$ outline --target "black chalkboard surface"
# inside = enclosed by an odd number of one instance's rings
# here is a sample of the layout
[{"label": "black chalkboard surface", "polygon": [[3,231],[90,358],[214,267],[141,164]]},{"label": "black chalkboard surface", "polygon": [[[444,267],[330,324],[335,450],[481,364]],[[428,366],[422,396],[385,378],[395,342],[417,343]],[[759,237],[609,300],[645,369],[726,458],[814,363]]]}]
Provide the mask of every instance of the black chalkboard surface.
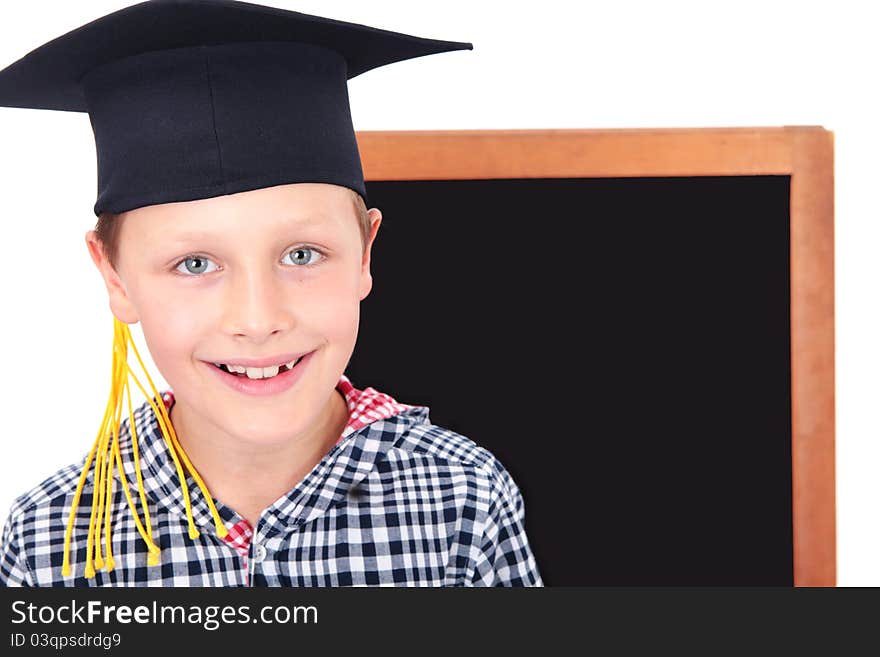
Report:
[{"label": "black chalkboard surface", "polygon": [[546,586],[737,585],[793,585],[792,468],[789,250],[790,176],[781,175],[734,176],[384,181],[367,181],[369,206],[381,209],[384,218],[372,253],[373,292],[362,302],[359,340],[346,372],[357,388],[376,387],[404,403],[429,405],[431,421],[465,435],[497,455],[524,493],[527,533]]}]

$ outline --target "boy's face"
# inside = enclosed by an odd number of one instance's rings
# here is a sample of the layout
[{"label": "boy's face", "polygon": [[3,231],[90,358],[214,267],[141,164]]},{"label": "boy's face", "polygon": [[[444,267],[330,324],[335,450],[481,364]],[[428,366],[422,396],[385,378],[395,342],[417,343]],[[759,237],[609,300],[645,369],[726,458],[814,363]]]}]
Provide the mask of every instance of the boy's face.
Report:
[{"label": "boy's face", "polygon": [[[188,202],[162,204],[131,210],[120,217],[118,270],[114,271],[104,258],[91,231],[86,237],[92,256],[106,281],[113,313],[124,323],[140,322],[154,362],[186,409],[217,429],[249,441],[267,444],[280,443],[306,431],[318,420],[354,350],[359,325],[359,303],[371,291],[370,250],[382,217],[377,209],[370,210],[372,228],[364,251],[357,217],[348,188],[324,183],[299,183]],[[240,392],[220,378],[213,363],[234,364],[243,360],[312,352],[292,386],[273,394],[254,395]]]}]

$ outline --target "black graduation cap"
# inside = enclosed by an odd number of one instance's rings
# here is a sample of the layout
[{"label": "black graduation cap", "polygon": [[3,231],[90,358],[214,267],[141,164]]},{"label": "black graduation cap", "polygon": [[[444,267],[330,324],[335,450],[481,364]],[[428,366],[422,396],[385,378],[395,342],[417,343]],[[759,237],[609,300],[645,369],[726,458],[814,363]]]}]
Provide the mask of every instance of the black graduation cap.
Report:
[{"label": "black graduation cap", "polygon": [[351,188],[367,199],[349,104],[347,80],[381,65],[445,51],[473,49],[470,43],[428,39],[267,6],[229,0],[147,0],[99,18],[44,44],[0,72],[0,106],[87,112],[95,135],[98,170],[98,197],[93,211],[118,213],[146,205],[199,199],[294,182],[327,182]]}]

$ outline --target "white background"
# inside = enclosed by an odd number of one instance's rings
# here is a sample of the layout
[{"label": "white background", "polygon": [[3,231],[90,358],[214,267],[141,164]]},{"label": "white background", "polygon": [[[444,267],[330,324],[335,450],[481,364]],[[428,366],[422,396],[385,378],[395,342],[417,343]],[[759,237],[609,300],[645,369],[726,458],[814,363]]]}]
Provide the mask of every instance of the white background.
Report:
[{"label": "white background", "polygon": [[[880,302],[875,297],[880,284],[877,174],[880,45],[869,2],[812,3],[769,0],[729,3],[697,1],[534,2],[447,0],[441,3],[338,0],[275,0],[266,4],[425,37],[472,42],[475,50],[439,54],[394,64],[362,74],[349,83],[353,119],[356,130],[689,127],[820,125],[835,132],[835,237],[838,584],[880,586],[878,430]],[[0,108],[0,211],[5,249],[0,264],[3,298],[0,340],[3,346],[3,450],[0,459],[0,517],[5,520],[11,501],[60,467],[81,457],[93,442],[108,395],[112,322],[103,285],[87,254],[83,234],[95,224],[96,168],[94,140],[87,114]],[[76,3],[59,0],[4,3],[0,17],[0,69],[55,37],[134,2],[103,0]],[[137,327],[133,327],[142,355],[150,359]],[[166,384],[149,362],[157,386]]]}]

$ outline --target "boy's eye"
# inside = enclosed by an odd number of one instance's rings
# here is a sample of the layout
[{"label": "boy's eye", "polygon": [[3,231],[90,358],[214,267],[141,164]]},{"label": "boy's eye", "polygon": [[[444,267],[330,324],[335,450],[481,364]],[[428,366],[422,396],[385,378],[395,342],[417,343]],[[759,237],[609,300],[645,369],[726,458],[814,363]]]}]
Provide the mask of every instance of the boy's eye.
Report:
[{"label": "boy's eye", "polygon": [[[176,270],[182,274],[187,274],[198,275],[212,272],[217,269],[216,265],[209,259],[203,256],[193,255],[185,258],[176,266]],[[322,253],[316,249],[308,247],[299,247],[288,252],[285,256],[286,259],[289,255],[291,264],[309,266],[314,265],[314,256],[319,256],[324,257]],[[213,265],[213,269],[209,268]]]},{"label": "boy's eye", "polygon": [[290,263],[298,265],[310,265],[315,263],[311,261],[311,256],[315,254],[320,254],[320,252],[315,249],[308,247],[299,247],[288,252],[284,257],[290,256]]},{"label": "boy's eye", "polygon": [[[177,265],[176,270],[181,273],[198,274],[203,274],[214,270],[207,270],[208,264],[209,263],[213,262],[202,256],[188,256]],[[185,271],[181,270],[181,267],[185,267]]]}]

